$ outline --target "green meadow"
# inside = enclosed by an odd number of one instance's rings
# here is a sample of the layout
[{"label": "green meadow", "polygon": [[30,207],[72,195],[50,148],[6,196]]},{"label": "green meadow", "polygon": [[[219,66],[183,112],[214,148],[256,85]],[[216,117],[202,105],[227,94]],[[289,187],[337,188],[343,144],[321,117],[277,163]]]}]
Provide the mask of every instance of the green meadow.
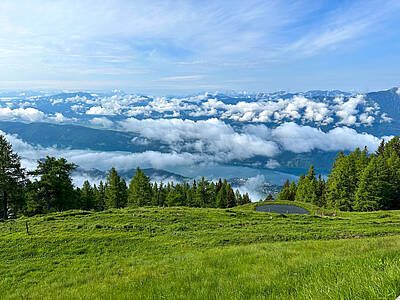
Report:
[{"label": "green meadow", "polygon": [[304,207],[310,210],[311,215],[290,215],[258,212],[254,211],[255,204],[249,204],[230,209],[212,209],[171,207],[167,208],[155,207],[131,209],[117,209],[100,212],[81,211],[77,210],[0,222],[0,299],[394,299],[400,295],[400,211],[393,211],[362,213],[339,213],[334,216],[322,216],[320,211],[309,204]]}]

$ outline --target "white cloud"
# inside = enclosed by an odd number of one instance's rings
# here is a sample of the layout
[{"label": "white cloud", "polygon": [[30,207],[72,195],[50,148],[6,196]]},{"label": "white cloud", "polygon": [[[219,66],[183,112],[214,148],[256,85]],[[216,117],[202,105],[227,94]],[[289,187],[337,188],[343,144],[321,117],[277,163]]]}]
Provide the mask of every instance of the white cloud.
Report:
[{"label": "white cloud", "polygon": [[352,151],[357,147],[363,148],[366,145],[370,151],[376,150],[381,140],[381,139],[369,134],[363,133],[359,133],[355,130],[347,127],[338,127],[331,130],[326,133],[319,129],[307,126],[301,126],[294,123],[285,123],[270,132],[273,140],[280,144],[285,150],[296,153],[309,152],[315,149],[326,151],[338,151],[345,150]]},{"label": "white cloud", "polygon": [[0,108],[0,119],[7,120],[21,119],[22,120],[32,122],[42,121],[45,117],[44,113],[34,108],[30,107],[26,108],[11,109],[8,107],[4,107],[6,108]]},{"label": "white cloud", "polygon": [[109,109],[99,106],[94,106],[87,110],[86,113],[88,115],[114,115],[116,114],[113,109]]},{"label": "white cloud", "polygon": [[381,113],[381,122],[386,122],[390,123],[393,119],[388,116],[387,113],[383,113],[382,115]]},{"label": "white cloud", "polygon": [[269,159],[271,160],[268,160],[265,166],[266,168],[273,169],[277,168],[281,166],[279,162],[273,159]]},{"label": "white cloud", "polygon": [[260,192],[262,189],[266,181],[266,178],[262,175],[257,175],[257,176],[249,178],[247,180],[244,185],[243,185],[238,188],[242,195],[243,194],[248,193],[250,198],[252,202],[262,200],[263,195]]},{"label": "white cloud", "polygon": [[365,100],[363,95],[358,95],[355,97],[350,97],[346,102],[344,98],[336,98],[337,106],[335,107],[336,111],[336,116],[338,116],[341,120],[336,124],[340,125],[342,124],[345,125],[350,126],[355,125],[355,124],[357,120],[356,114],[360,111],[356,109],[360,104],[364,104]]},{"label": "white cloud", "polygon": [[72,162],[86,169],[96,168],[102,170],[107,170],[114,167],[120,170],[124,170],[136,168],[136,166],[152,167],[157,168],[162,168],[174,166],[189,166],[207,160],[214,160],[211,156],[187,153],[177,153],[175,152],[165,153],[154,151],[147,151],[140,153],[134,153],[119,151],[109,151],[107,152],[88,150],[57,149],[52,147],[47,147],[33,146],[23,141],[15,135],[11,135],[0,131],[0,133],[13,145],[13,150],[21,156],[24,167],[31,169],[36,166],[36,160],[48,156],[63,157]]},{"label": "white cloud", "polygon": [[76,121],[76,119],[73,119],[65,117],[62,113],[57,112],[57,113],[53,114],[55,115],[48,116],[48,120],[52,122],[59,123],[63,123],[67,122]]},{"label": "white cloud", "polygon": [[92,125],[99,126],[106,128],[108,128],[112,127],[114,123],[110,120],[104,117],[95,117],[89,121]]},{"label": "white cloud", "polygon": [[277,154],[278,150],[277,146],[274,142],[263,140],[256,136],[236,132],[231,126],[217,119],[213,119],[196,121],[177,119],[151,119],[139,120],[131,118],[118,123],[126,130],[135,132],[148,139],[157,140],[161,141],[171,146],[171,148],[180,151],[191,151],[214,154],[221,160],[242,159],[248,158],[259,155],[271,157]]},{"label": "white cloud", "polygon": [[366,113],[361,113],[363,114],[360,114],[359,118],[361,123],[363,124],[367,124],[367,125],[371,126],[375,119],[373,116],[370,116]]}]

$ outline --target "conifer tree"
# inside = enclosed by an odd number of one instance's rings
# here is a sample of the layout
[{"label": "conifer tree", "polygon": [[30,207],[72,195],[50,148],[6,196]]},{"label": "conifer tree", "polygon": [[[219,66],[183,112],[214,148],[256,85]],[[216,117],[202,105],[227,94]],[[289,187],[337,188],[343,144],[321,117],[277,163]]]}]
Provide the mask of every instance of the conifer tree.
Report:
[{"label": "conifer tree", "polygon": [[152,199],[152,190],[150,180],[138,166],[135,172],[135,174],[129,185],[128,200],[128,206],[142,206],[151,205]]},{"label": "conifer tree", "polygon": [[251,200],[248,194],[249,193],[245,193],[243,196],[243,204],[251,203]]},{"label": "conifer tree", "polygon": [[226,203],[227,197],[227,185],[228,185],[226,180],[224,180],[222,184],[222,186],[219,191],[217,195],[216,202],[216,207],[221,208],[226,208],[227,206],[227,201]]},{"label": "conifer tree", "polygon": [[266,201],[273,201],[274,199],[271,193],[269,193],[265,200]]},{"label": "conifer tree", "polygon": [[244,204],[243,202],[243,198],[238,189],[236,189],[235,194],[236,201],[238,205],[240,205]]},{"label": "conifer tree", "polygon": [[233,207],[237,205],[236,202],[235,195],[233,190],[230,185],[229,183],[227,186],[226,203],[226,207],[229,208]]},{"label": "conifer tree", "polygon": [[111,168],[111,169],[107,178],[105,186],[104,199],[106,209],[107,208],[119,208],[124,207],[124,197],[123,193],[121,189],[122,186],[120,177],[115,169],[116,168]]},{"label": "conifer tree", "polygon": [[98,187],[94,186],[94,191],[95,203],[94,208],[99,211],[104,210],[105,206],[105,187],[102,181],[100,181]]},{"label": "conifer tree", "polygon": [[293,180],[290,185],[289,188],[289,195],[287,200],[291,201],[295,201],[295,198],[297,190],[297,186],[295,181]]},{"label": "conifer tree", "polygon": [[206,202],[207,198],[206,191],[206,182],[204,177],[202,177],[202,180],[198,182],[196,192],[196,206],[201,207],[206,207]]},{"label": "conifer tree", "polygon": [[393,184],[391,181],[391,175],[389,170],[386,165],[385,160],[381,157],[374,157],[369,164],[362,175],[360,182],[360,185],[357,191],[354,208],[358,211],[370,211],[382,209],[388,209],[390,204],[390,200],[393,195]]},{"label": "conifer tree", "polygon": [[83,185],[81,190],[80,191],[80,203],[79,208],[86,210],[89,210],[95,208],[95,197],[94,190],[90,184],[89,181],[86,180]]},{"label": "conifer tree", "polygon": [[281,191],[278,195],[277,200],[281,201],[284,200],[290,200],[291,196],[290,185],[289,179],[287,179],[284,184]]},{"label": "conifer tree", "polygon": [[66,209],[76,208],[77,206],[74,197],[70,196],[74,194],[74,189],[70,172],[76,168],[75,164],[66,162],[68,161],[64,158],[55,159],[57,158],[47,156],[44,161],[38,161],[37,169],[29,174],[39,177],[37,188],[39,188],[39,195],[45,199],[47,211],[56,210],[58,211]]},{"label": "conifer tree", "polygon": [[4,136],[0,135],[0,191],[2,200],[2,204],[0,210],[2,210],[2,216],[5,220],[8,218],[10,197],[14,196],[15,197],[21,198],[21,195],[18,195],[18,190],[20,191],[22,189],[25,178],[24,170],[21,166],[20,161],[18,154],[14,153],[11,144],[6,140]]}]

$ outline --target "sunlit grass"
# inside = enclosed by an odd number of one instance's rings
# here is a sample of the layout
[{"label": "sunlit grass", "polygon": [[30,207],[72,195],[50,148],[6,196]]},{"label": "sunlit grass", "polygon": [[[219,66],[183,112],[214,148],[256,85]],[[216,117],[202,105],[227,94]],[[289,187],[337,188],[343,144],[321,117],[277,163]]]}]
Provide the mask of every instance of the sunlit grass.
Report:
[{"label": "sunlit grass", "polygon": [[[276,299],[395,299],[400,293],[400,212],[383,212],[346,214],[339,217],[291,216],[254,212],[245,208],[230,210],[178,208],[140,208],[108,211],[99,213],[73,211],[0,223],[0,281],[1,299],[60,299],[64,298],[81,299],[253,299],[267,298]],[[28,221],[30,234],[26,234],[25,221]]]}]

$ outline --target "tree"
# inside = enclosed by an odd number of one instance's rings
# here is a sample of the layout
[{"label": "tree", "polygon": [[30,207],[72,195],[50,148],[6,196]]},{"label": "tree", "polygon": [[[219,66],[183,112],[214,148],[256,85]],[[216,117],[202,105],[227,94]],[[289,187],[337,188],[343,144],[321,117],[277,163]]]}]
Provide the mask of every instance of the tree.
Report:
[{"label": "tree", "polygon": [[104,197],[105,207],[108,208],[120,208],[125,206],[124,192],[122,189],[123,184],[121,183],[121,179],[114,167],[109,172],[109,174],[107,178],[105,186]]},{"label": "tree", "polygon": [[94,193],[95,203],[94,205],[95,209],[99,211],[104,210],[105,206],[105,187],[102,181],[100,181],[98,186],[97,188],[95,184],[94,187]]},{"label": "tree", "polygon": [[249,193],[245,193],[243,196],[243,204],[250,203],[251,203],[251,200],[248,194]]},{"label": "tree", "polygon": [[196,192],[195,196],[196,206],[201,207],[206,207],[207,194],[206,187],[206,182],[204,177],[202,177],[202,180],[198,182],[197,189],[196,187]]},{"label": "tree", "polygon": [[295,181],[293,180],[290,185],[289,188],[289,193],[288,200],[291,201],[295,201],[295,198],[297,190],[297,186]]},{"label": "tree", "polygon": [[15,193],[22,188],[25,178],[25,174],[24,169],[21,167],[19,155],[13,152],[11,144],[6,140],[4,136],[0,135],[0,189],[2,200],[3,219],[8,219],[9,206],[8,204],[10,195],[17,196]]},{"label": "tree", "polygon": [[274,199],[271,193],[269,193],[265,200],[266,201],[270,201],[274,200]]},{"label": "tree", "polygon": [[237,205],[235,195],[233,190],[230,185],[229,183],[227,186],[226,203],[226,207],[229,208],[233,207]]},{"label": "tree", "polygon": [[362,153],[356,149],[356,151],[346,157],[341,151],[336,158],[332,168],[331,172],[328,176],[328,180],[326,183],[326,201],[328,207],[336,208],[351,212],[355,197],[355,193],[358,187],[359,175],[358,177],[357,163],[359,156]]},{"label": "tree", "polygon": [[354,209],[360,211],[370,211],[382,209],[389,209],[390,201],[393,195],[393,187],[391,179],[391,175],[389,169],[387,168],[385,160],[381,157],[374,157],[369,164],[362,175],[359,188],[356,193],[356,197]]},{"label": "tree", "polygon": [[278,195],[277,200],[290,200],[291,196],[290,189],[290,184],[289,179],[287,179],[284,184],[282,188],[282,189]]},{"label": "tree", "polygon": [[135,174],[129,185],[128,198],[128,206],[140,206],[151,205],[152,201],[152,189],[151,184],[149,179],[139,167],[136,168]]},{"label": "tree", "polygon": [[228,185],[226,180],[224,180],[220,189],[217,195],[216,202],[216,207],[221,208],[226,208],[227,206],[227,199]]},{"label": "tree", "polygon": [[90,184],[89,181],[86,180],[83,185],[81,190],[80,191],[80,197],[81,199],[80,203],[79,208],[86,210],[89,210],[95,208],[95,195],[94,190]]},{"label": "tree", "polygon": [[70,173],[76,168],[75,164],[66,162],[68,161],[64,158],[55,159],[57,158],[47,156],[44,161],[38,161],[37,169],[29,174],[39,177],[37,186],[39,189],[39,195],[45,199],[47,212],[49,212],[53,209],[58,211],[67,209],[76,208],[75,200],[73,196],[74,190]]}]

